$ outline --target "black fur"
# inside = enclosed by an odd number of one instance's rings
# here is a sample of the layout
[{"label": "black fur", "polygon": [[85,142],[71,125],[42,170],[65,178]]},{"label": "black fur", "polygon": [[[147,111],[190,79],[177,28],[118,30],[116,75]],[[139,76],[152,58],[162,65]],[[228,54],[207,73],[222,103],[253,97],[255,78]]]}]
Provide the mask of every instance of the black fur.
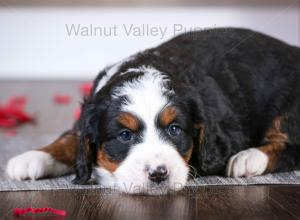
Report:
[{"label": "black fur", "polygon": [[[245,29],[226,28],[194,32],[179,36],[157,47],[138,54],[133,60],[123,63],[118,72],[97,95],[91,96],[84,106],[80,124],[82,139],[78,152],[82,155],[84,139],[91,141],[93,148],[97,148],[106,137],[100,136],[108,133],[102,129],[112,130],[108,122],[114,116],[107,116],[117,111],[122,99],[117,103],[111,103],[110,93],[111,89],[137,77],[143,73],[133,73],[122,76],[118,75],[130,68],[137,68],[141,66],[152,66],[167,75],[171,80],[168,86],[175,90],[175,96],[171,97],[182,111],[184,115],[187,129],[187,136],[193,136],[195,148],[190,162],[200,175],[224,174],[226,164],[230,156],[242,150],[252,147],[257,147],[264,143],[264,135],[277,115],[287,115],[288,119],[283,125],[283,129],[289,136],[289,142],[282,155],[276,171],[290,170],[300,168],[300,155],[299,151],[300,137],[300,118],[298,114],[300,110],[300,49],[289,45],[265,35]],[[88,156],[79,156],[77,160],[77,179],[85,181],[90,174],[90,165],[87,161]],[[201,147],[197,141],[199,138],[191,126],[201,122],[205,127],[205,142]],[[106,74],[105,69],[97,77],[94,84],[93,93],[100,79]],[[184,138],[186,146],[190,143]],[[126,149],[119,149],[124,152],[126,157]],[[182,149],[183,154],[187,149]]]}]

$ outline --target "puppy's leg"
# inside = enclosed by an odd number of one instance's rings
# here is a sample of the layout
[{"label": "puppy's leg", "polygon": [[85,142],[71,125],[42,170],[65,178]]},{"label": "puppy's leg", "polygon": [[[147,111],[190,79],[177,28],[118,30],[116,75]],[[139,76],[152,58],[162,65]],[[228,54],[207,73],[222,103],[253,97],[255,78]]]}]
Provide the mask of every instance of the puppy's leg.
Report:
[{"label": "puppy's leg", "polygon": [[54,176],[58,176],[73,172],[74,171],[74,167],[76,155],[76,149],[79,142],[79,138],[78,134],[74,131],[68,131],[63,134],[55,141],[49,145],[39,149],[28,151],[14,157],[9,160],[6,168],[6,172],[8,176],[14,179],[20,180],[29,179],[37,179],[45,177]]},{"label": "puppy's leg", "polygon": [[244,176],[246,177],[260,175],[264,173],[276,172],[289,171],[295,170],[300,168],[300,146],[296,144],[271,143],[258,148],[252,148],[242,151],[235,155],[231,157],[228,163],[226,172],[227,176],[234,177],[239,177]]},{"label": "puppy's leg", "polygon": [[240,152],[232,156],[229,160],[227,166],[226,175],[231,177],[252,176],[260,175],[264,173],[272,172],[285,171],[289,171],[297,169],[300,167],[300,145],[288,143],[288,135],[280,131],[281,117],[277,117],[274,121],[271,128],[267,132],[265,136],[266,144],[257,148],[251,148]]}]

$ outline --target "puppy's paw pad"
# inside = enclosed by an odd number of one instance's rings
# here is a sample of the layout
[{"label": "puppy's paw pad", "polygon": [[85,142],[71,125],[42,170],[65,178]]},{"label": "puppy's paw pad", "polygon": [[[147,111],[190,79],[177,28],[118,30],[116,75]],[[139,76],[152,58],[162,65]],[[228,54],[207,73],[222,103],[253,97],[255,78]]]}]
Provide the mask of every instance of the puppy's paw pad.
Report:
[{"label": "puppy's paw pad", "polygon": [[268,157],[266,154],[259,150],[254,148],[250,148],[250,149],[245,150],[238,153],[234,155],[230,158],[228,163],[227,166],[227,170],[226,172],[227,176],[234,177],[247,177],[260,175],[266,170],[268,162]]},{"label": "puppy's paw pad", "polygon": [[18,180],[33,179],[33,180],[52,175],[57,175],[66,172],[69,168],[65,165],[60,163],[54,159],[53,159],[51,155],[42,151],[29,151],[22,154],[18,155],[14,157],[9,160],[6,168],[6,172],[10,178]]}]

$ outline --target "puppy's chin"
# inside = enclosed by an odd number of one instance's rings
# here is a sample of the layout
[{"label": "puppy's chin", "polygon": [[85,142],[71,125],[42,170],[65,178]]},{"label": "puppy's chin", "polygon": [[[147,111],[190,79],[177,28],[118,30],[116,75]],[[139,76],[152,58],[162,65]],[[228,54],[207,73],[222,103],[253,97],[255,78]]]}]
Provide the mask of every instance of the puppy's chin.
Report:
[{"label": "puppy's chin", "polygon": [[167,180],[158,184],[148,180],[149,179],[139,179],[137,182],[137,177],[133,178],[135,181],[125,178],[118,177],[118,173],[112,173],[102,168],[95,168],[93,173],[97,180],[100,185],[105,188],[110,188],[111,190],[128,194],[157,195],[163,195],[173,193],[182,189],[186,185],[187,177],[180,180],[181,181],[174,182],[171,180]]}]

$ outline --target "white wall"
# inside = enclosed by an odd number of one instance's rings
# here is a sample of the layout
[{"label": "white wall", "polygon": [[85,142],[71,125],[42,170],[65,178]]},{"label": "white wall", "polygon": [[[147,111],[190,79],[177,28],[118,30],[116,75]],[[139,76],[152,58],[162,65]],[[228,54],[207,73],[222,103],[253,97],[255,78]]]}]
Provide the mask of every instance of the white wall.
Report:
[{"label": "white wall", "polygon": [[[300,40],[300,28],[299,2],[298,5],[270,7],[211,7],[175,8],[71,8],[64,7],[60,8],[0,8],[0,79],[18,79],[22,78],[31,79],[92,79],[100,69],[138,51],[154,46],[172,37],[180,32],[173,29],[175,24],[179,24],[186,27],[186,31],[195,28],[206,28],[226,26],[245,27],[261,31],[283,40],[291,44],[299,46]],[[100,31],[92,36],[69,36],[66,26],[71,24],[98,27],[98,31],[105,27],[107,32],[115,24],[115,33],[111,32],[110,36],[100,36]],[[132,25],[141,28],[143,24],[156,28],[162,28],[166,30],[165,35],[146,34],[142,36],[127,35],[123,25],[128,28]]]}]

